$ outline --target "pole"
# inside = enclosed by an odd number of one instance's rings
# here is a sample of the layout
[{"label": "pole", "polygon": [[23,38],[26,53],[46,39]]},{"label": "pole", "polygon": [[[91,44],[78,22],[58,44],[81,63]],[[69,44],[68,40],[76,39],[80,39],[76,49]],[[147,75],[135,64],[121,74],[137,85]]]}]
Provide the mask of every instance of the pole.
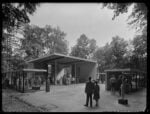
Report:
[{"label": "pole", "polygon": [[75,82],[77,85],[77,81],[76,72],[76,62],[75,64]]},{"label": "pole", "polygon": [[23,94],[24,92],[24,74],[25,72],[23,70]]},{"label": "pole", "polygon": [[46,82],[46,92],[50,92],[50,82],[49,78],[51,75],[51,65],[49,63],[47,69]]},{"label": "pole", "polygon": [[54,84],[56,84],[56,80],[57,72],[57,61],[55,61],[55,73],[54,80]]}]

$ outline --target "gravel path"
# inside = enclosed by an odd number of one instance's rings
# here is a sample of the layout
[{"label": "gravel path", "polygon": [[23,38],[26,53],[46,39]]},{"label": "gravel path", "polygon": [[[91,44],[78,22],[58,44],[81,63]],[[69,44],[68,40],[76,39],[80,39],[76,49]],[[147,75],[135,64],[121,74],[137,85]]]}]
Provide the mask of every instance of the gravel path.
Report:
[{"label": "gravel path", "polygon": [[18,94],[19,96],[20,92],[19,95],[17,92],[10,90],[3,90],[2,95],[2,111],[7,112],[41,112],[41,110],[36,107],[31,105],[27,103],[22,101],[16,97],[12,96],[15,94]]},{"label": "gravel path", "polygon": [[[23,94],[25,95],[18,97],[21,99],[37,107],[43,108],[47,109],[48,112],[117,112],[135,112],[144,111],[146,107],[146,91],[145,89],[125,95],[125,98],[127,98],[129,103],[130,104],[126,106],[119,104],[118,103],[118,99],[120,98],[117,93],[115,95],[111,95],[110,91],[106,91],[105,89],[105,85],[104,84],[100,84],[101,91],[100,94],[101,97],[99,101],[99,107],[94,107],[92,109],[84,106],[86,100],[86,96],[84,92],[85,84],[76,84],[78,85],[60,86],[51,86],[50,92],[46,93],[45,91],[38,91],[34,93],[27,94]],[[93,106],[94,106],[95,102],[94,100],[93,102]]]},{"label": "gravel path", "polygon": [[[136,92],[130,93],[124,97],[128,99],[129,105],[125,106],[120,104],[118,104],[118,99],[120,98],[117,93],[115,95],[111,95],[110,91],[106,91],[105,89],[105,85],[104,84],[100,84],[100,94],[99,107],[92,107],[94,108],[85,107],[84,105],[86,98],[84,91],[85,85],[86,84],[76,84],[78,85],[60,86],[51,86],[50,92],[40,91],[28,93],[16,93],[12,92],[8,93],[9,92],[3,92],[3,110],[6,111],[15,111],[20,112],[18,111],[29,112],[37,112],[41,111],[48,112],[117,112],[139,112],[144,111],[146,107],[146,89],[143,89]],[[93,102],[93,106],[95,104],[94,100]],[[6,98],[9,98],[8,102]]]}]

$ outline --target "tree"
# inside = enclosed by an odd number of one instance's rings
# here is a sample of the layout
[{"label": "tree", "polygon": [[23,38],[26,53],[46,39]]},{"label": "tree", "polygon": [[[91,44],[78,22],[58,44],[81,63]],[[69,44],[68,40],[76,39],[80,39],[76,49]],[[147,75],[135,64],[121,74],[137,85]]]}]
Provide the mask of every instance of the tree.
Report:
[{"label": "tree", "polygon": [[124,66],[124,62],[123,64],[124,60],[123,59],[125,54],[127,50],[127,43],[124,39],[119,37],[120,36],[117,36],[112,38],[112,42],[110,44],[112,51],[112,57],[113,61],[111,62],[115,63],[115,67],[123,67]]},{"label": "tree", "polygon": [[94,57],[97,61],[99,65],[99,71],[102,72],[106,69],[119,68],[123,68],[125,67],[124,64],[125,66],[124,57],[125,59],[124,55],[126,54],[127,50],[126,51],[127,46],[127,42],[122,39],[124,38],[121,38],[118,36],[114,37],[113,37],[111,42],[109,43],[111,44],[107,43],[106,44],[106,45],[102,47],[98,48],[94,54]]},{"label": "tree", "polygon": [[95,51],[93,59],[94,58],[96,60],[97,60],[99,68],[98,67],[99,72],[103,72],[104,70],[105,65],[106,63],[104,53],[105,55],[105,51],[104,47],[101,47],[99,48]]},{"label": "tree", "polygon": [[94,57],[94,53],[98,47],[96,44],[96,40],[94,39],[89,39],[89,46],[88,50],[89,48],[89,53],[88,58],[91,59]]},{"label": "tree", "polygon": [[134,48],[133,52],[132,61],[136,61],[136,64],[135,62],[134,67],[145,71],[147,70],[147,33],[146,29],[144,29],[142,34],[140,35],[135,36],[135,38],[134,38],[132,43],[133,43]]},{"label": "tree", "polygon": [[68,54],[68,46],[67,42],[68,43],[66,39],[65,40],[66,33],[65,33],[62,31],[61,31],[59,27],[55,28],[50,27],[52,26],[47,25],[47,27],[46,25],[44,29],[45,31],[45,49],[48,51],[45,53],[50,54],[55,52],[59,53],[66,54],[64,55]]},{"label": "tree", "polygon": [[127,24],[131,25],[137,29],[137,31],[141,33],[141,34],[134,37],[132,44],[133,42],[133,47],[134,47],[130,61],[130,67],[135,68],[136,68],[147,71],[145,70],[147,70],[147,7],[145,3],[104,3],[103,6],[106,7],[110,8],[110,9],[114,10],[114,15],[113,19],[123,13],[126,13],[131,5],[134,5],[132,12],[129,16],[128,19],[130,19],[130,22]]},{"label": "tree", "polygon": [[[13,40],[17,37],[15,37],[15,33],[17,33],[23,25],[30,22],[30,20],[28,16],[29,14],[31,15],[35,12],[36,8],[39,4],[37,3],[2,3],[2,55],[3,53],[2,60],[2,70],[5,71],[12,70],[14,67],[14,62],[13,64],[15,58],[13,56],[14,52],[13,47],[15,42],[17,44],[15,40]],[[17,61],[16,63],[18,63]],[[20,68],[19,66],[18,68]]]},{"label": "tree", "polygon": [[12,35],[6,34],[3,36],[8,38],[5,38],[2,42],[2,53],[1,51],[2,55],[2,60],[1,58],[2,62],[2,71],[8,71],[12,69],[12,65],[11,60],[13,52],[12,45],[13,43],[14,45],[14,40],[12,40]]},{"label": "tree", "polygon": [[104,2],[103,7],[106,7],[113,10],[114,11],[114,15],[112,19],[114,19],[121,14],[126,13],[128,12],[128,8],[132,5],[134,5],[132,12],[128,18],[129,20],[130,18],[130,22],[128,24],[133,26],[134,27],[138,30],[143,30],[146,26],[147,28],[147,7],[145,3],[105,3]]},{"label": "tree", "polygon": [[96,41],[93,39],[86,38],[88,37],[84,34],[83,33],[80,37],[80,38],[77,39],[77,44],[73,47],[72,48],[70,55],[78,57],[84,58],[88,59],[86,58],[92,58],[93,52],[95,51],[96,47]]},{"label": "tree", "polygon": [[29,16],[28,18],[29,13],[31,16],[35,11],[36,10],[36,6],[40,6],[39,5],[38,3],[2,3],[2,12],[3,22],[2,20],[3,28],[3,32],[6,31],[10,32],[14,29],[16,28],[16,29],[20,27],[22,25],[26,23],[29,23],[30,21]]},{"label": "tree", "polygon": [[129,43],[127,45],[127,49],[125,54],[124,55],[124,67],[127,68],[133,68],[134,63],[132,61],[133,53],[134,47],[132,41],[133,40],[130,40],[126,43]]},{"label": "tree", "polygon": [[21,45],[20,49],[23,50],[24,50],[26,56],[25,59],[28,60],[32,58],[36,58],[40,56],[39,55],[43,54],[43,50],[44,48],[42,44],[42,36],[44,36],[43,29],[37,26],[33,25],[26,25],[24,28],[23,33],[22,31],[23,39],[19,39],[21,40]]},{"label": "tree", "polygon": [[24,38],[25,39],[21,39],[21,43],[22,45],[20,49],[21,50],[25,52],[25,59],[28,60],[49,54],[51,54],[55,52],[61,53],[63,54],[67,54],[68,52],[67,41],[65,39],[65,35],[67,35],[58,28],[53,28],[49,25],[46,26],[42,28],[34,25],[26,25],[22,34]]},{"label": "tree", "polygon": [[134,39],[133,39],[134,53],[140,57],[143,57],[147,55],[147,33],[146,29],[142,31],[144,32],[143,33],[139,35],[136,35]]}]

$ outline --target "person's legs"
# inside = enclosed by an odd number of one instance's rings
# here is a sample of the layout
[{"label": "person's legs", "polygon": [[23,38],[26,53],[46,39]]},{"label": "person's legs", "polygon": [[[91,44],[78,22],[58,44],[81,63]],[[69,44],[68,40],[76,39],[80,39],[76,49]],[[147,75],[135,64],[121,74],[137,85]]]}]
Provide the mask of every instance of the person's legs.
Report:
[{"label": "person's legs", "polygon": [[90,107],[92,107],[92,94],[89,95],[90,101]]},{"label": "person's legs", "polygon": [[88,106],[89,98],[89,94],[86,94],[86,102],[85,106]]},{"label": "person's legs", "polygon": [[96,99],[96,106],[98,106],[98,99]]}]

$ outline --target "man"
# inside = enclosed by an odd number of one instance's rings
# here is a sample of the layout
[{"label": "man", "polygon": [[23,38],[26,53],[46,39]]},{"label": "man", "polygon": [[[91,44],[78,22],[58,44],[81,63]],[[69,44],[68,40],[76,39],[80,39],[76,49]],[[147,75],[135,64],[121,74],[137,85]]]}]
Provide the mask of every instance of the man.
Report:
[{"label": "man", "polygon": [[86,96],[86,103],[87,104],[83,105],[88,107],[89,100],[90,98],[90,107],[92,107],[92,96],[94,89],[94,85],[91,81],[91,77],[89,77],[89,80],[86,84],[85,90]]}]

